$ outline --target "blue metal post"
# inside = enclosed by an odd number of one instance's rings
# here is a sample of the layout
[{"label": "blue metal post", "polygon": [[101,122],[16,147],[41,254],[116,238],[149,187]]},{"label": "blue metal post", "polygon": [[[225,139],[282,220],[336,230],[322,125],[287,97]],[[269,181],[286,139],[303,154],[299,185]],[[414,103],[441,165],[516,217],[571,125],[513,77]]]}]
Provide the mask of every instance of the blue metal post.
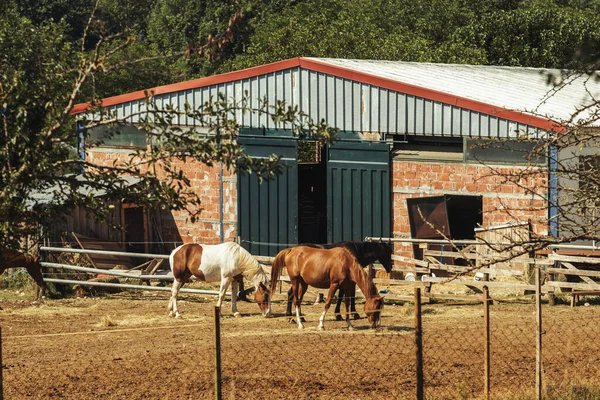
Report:
[{"label": "blue metal post", "polygon": [[558,214],[558,178],[556,172],[558,164],[558,150],[555,146],[551,146],[549,152],[549,181],[548,202],[549,210],[548,208],[549,227],[551,235],[557,237],[559,228],[557,216]]}]

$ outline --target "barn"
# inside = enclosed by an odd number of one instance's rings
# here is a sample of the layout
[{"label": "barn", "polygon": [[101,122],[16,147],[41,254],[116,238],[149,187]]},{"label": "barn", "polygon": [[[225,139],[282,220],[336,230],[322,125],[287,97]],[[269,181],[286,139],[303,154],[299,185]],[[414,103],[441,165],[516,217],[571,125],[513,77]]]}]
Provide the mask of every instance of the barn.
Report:
[{"label": "barn", "polygon": [[[273,255],[282,248],[301,242],[334,242],[344,240],[361,240],[365,237],[411,237],[407,199],[436,196],[452,197],[467,196],[479,198],[481,222],[485,226],[530,220],[535,232],[543,234],[556,227],[548,223],[553,211],[552,169],[545,156],[534,159],[523,157],[536,145],[515,140],[521,135],[539,136],[557,129],[590,94],[584,83],[576,80],[554,93],[548,83],[548,74],[560,72],[525,68],[317,58],[295,58],[243,70],[150,89],[158,106],[198,105],[220,93],[237,102],[245,96],[255,105],[264,97],[271,105],[281,100],[340,130],[338,141],[325,147],[318,147],[304,156],[307,144],[263,116],[247,114],[237,116],[242,127],[238,139],[250,156],[263,157],[273,153],[281,156],[287,168],[274,180],[261,183],[255,177],[197,163],[187,163],[182,166],[203,201],[203,218],[191,224],[182,213],[160,212],[137,224],[152,232],[144,237],[157,238],[167,243],[186,242],[216,243],[220,241],[237,240],[255,255]],[[132,148],[146,145],[145,134],[133,128],[96,147],[86,149],[86,156],[91,162],[110,163],[129,153]],[[123,119],[144,107],[145,90],[104,99],[102,103]],[[498,175],[523,170],[533,171],[518,185],[507,182]],[[410,255],[412,247],[397,243],[396,253]],[[503,148],[492,145],[503,138]],[[175,122],[184,127],[188,121],[182,119]],[[83,112],[85,104],[75,109]],[[524,188],[535,188],[534,194]]]}]

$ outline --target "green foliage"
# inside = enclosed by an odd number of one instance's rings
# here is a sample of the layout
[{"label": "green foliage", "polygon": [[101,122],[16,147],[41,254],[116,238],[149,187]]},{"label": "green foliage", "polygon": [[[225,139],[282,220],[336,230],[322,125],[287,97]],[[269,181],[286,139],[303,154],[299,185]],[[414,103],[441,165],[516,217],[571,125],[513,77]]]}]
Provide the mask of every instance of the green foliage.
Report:
[{"label": "green foliage", "polygon": [[[398,60],[427,62],[593,68],[600,58],[600,1],[569,0],[374,0],[260,0],[240,0],[235,2],[176,0],[134,0],[124,3],[116,0],[84,1],[29,0],[10,3],[0,9],[0,147],[0,244],[13,247],[22,237],[52,223],[55,217],[73,205],[83,205],[103,219],[106,204],[91,193],[103,190],[109,198],[177,210],[189,210],[192,219],[196,219],[199,202],[185,176],[170,160],[195,158],[209,165],[222,162],[228,168],[241,168],[269,177],[279,169],[277,157],[257,162],[248,159],[234,143],[239,128],[234,118],[235,112],[251,112],[247,102],[232,105],[222,98],[214,98],[195,111],[189,108],[158,110],[148,97],[147,114],[136,115],[150,138],[148,148],[134,151],[122,165],[102,166],[76,158],[77,117],[71,113],[75,104],[111,96],[216,73],[239,69],[300,56]],[[279,123],[317,141],[332,141],[336,132],[322,122],[316,123],[283,103],[269,109],[263,102],[258,108]],[[99,125],[119,129],[124,121],[100,107],[85,115],[83,135]],[[209,131],[209,135],[170,126],[180,115],[193,120]],[[141,180],[132,190],[122,176],[135,175]],[[165,165],[165,175],[158,179],[157,165]],[[82,176],[73,175],[83,167],[89,172]],[[41,192],[47,193],[43,203],[35,194]]]},{"label": "green foliage", "polygon": [[14,272],[9,274],[8,272],[2,274],[0,281],[0,289],[21,290],[32,290],[34,283],[33,281],[25,269],[19,268]]},{"label": "green foliage", "polygon": [[[154,57],[151,43],[139,39],[140,30],[129,25],[130,20],[105,7],[94,14],[79,44],[69,41],[65,32],[70,29],[65,21],[56,23],[49,19],[39,26],[21,15],[15,6],[3,10],[0,22],[0,56],[2,60],[0,99],[2,107],[0,137],[0,247],[18,248],[24,238],[51,227],[56,219],[76,206],[82,206],[102,222],[112,211],[108,200],[127,201],[150,207],[188,211],[192,221],[197,219],[201,210],[199,197],[192,188],[188,177],[171,161],[193,159],[209,165],[220,163],[231,170],[244,169],[267,179],[278,171],[278,156],[262,160],[253,160],[243,154],[235,139],[240,127],[235,120],[236,113],[257,112],[268,115],[276,123],[317,140],[332,141],[334,132],[327,125],[310,121],[306,115],[281,103],[272,107],[261,101],[257,110],[250,110],[247,99],[238,104],[231,104],[223,97],[211,99],[195,110],[186,105],[178,108],[156,106],[151,96],[147,97],[144,111],[134,115],[117,116],[95,101],[118,89],[134,90],[145,74],[138,75],[133,65],[151,69],[168,61],[169,57]],[[75,148],[78,142],[78,130],[85,139],[93,128],[106,127],[117,133],[129,118],[138,118],[140,127],[148,136],[148,146],[132,151],[119,164],[105,165],[78,158]],[[85,100],[91,100],[92,107],[85,114],[73,115],[73,106]],[[177,127],[176,120],[182,116],[203,129]],[[138,183],[131,187],[129,177],[137,177]],[[147,74],[161,80],[161,74]],[[95,145],[87,142],[88,150]]]}]

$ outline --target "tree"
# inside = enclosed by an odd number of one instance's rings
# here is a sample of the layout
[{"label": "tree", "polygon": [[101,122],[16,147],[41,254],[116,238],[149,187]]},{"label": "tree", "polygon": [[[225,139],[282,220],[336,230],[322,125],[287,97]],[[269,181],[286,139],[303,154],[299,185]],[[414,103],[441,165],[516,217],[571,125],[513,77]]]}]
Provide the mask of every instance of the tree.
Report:
[{"label": "tree", "polygon": [[[102,190],[105,199],[125,200],[152,207],[159,206],[175,210],[188,210],[192,220],[198,217],[200,200],[189,188],[190,181],[170,163],[171,159],[192,157],[208,164],[220,162],[227,168],[249,170],[267,178],[278,171],[278,158],[274,156],[265,160],[253,160],[246,156],[235,142],[239,127],[233,116],[237,110],[250,111],[246,102],[231,104],[223,97],[212,99],[198,109],[157,108],[148,93],[145,110],[138,115],[118,118],[98,102],[99,84],[104,78],[127,70],[130,66],[161,59],[156,57],[133,58],[132,54],[151,54],[140,50],[139,32],[132,26],[117,34],[111,29],[106,30],[102,15],[93,14],[77,46],[66,39],[66,22],[46,21],[38,26],[20,14],[14,5],[0,11],[0,50],[1,58],[0,103],[2,107],[2,126],[0,138],[0,218],[3,224],[0,230],[0,247],[5,248],[19,248],[23,238],[51,225],[59,215],[77,205],[83,206],[101,220],[111,211],[109,204],[94,195]],[[91,130],[103,127],[110,135],[119,134],[130,117],[139,117],[137,127],[148,134],[148,147],[131,153],[122,163],[106,166],[98,165],[77,156],[78,133],[88,139]],[[333,131],[326,124],[309,121],[307,116],[282,104],[271,108],[263,103],[257,111],[267,113],[277,122],[311,135],[317,140],[332,141]],[[172,129],[171,120],[182,113],[209,131],[208,136],[193,129]],[[87,113],[77,115],[73,114],[74,105],[91,99]],[[134,187],[128,187],[128,177],[136,177],[138,182]],[[219,48],[219,40],[208,43],[209,49]],[[93,45],[88,39],[89,34],[94,36]]]}]

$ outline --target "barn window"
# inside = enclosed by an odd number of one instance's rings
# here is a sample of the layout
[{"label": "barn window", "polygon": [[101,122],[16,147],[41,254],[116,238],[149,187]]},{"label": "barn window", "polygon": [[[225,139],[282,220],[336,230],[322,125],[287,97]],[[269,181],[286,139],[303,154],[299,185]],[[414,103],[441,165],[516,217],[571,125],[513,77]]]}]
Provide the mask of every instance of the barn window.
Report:
[{"label": "barn window", "polygon": [[417,161],[437,161],[520,165],[545,165],[547,161],[546,153],[543,148],[544,143],[540,141],[536,142],[509,140],[497,140],[474,138],[453,137],[397,135],[394,139],[394,154],[397,159],[411,159]]},{"label": "barn window", "polygon": [[459,137],[455,137],[413,136],[409,135],[403,136],[397,134],[394,138],[394,157],[404,159],[419,161],[442,161],[463,162],[463,140]]},{"label": "barn window", "polygon": [[132,125],[126,125],[122,126],[102,126],[89,129],[88,143],[89,143],[95,146],[118,147],[126,147],[131,148],[146,147],[147,143],[147,136],[145,132]]},{"label": "barn window", "polygon": [[540,141],[510,140],[493,140],[485,139],[465,138],[466,142],[465,149],[465,160],[468,162],[476,162],[497,164],[526,165],[545,165],[547,161],[546,153],[543,147],[544,143]]}]

